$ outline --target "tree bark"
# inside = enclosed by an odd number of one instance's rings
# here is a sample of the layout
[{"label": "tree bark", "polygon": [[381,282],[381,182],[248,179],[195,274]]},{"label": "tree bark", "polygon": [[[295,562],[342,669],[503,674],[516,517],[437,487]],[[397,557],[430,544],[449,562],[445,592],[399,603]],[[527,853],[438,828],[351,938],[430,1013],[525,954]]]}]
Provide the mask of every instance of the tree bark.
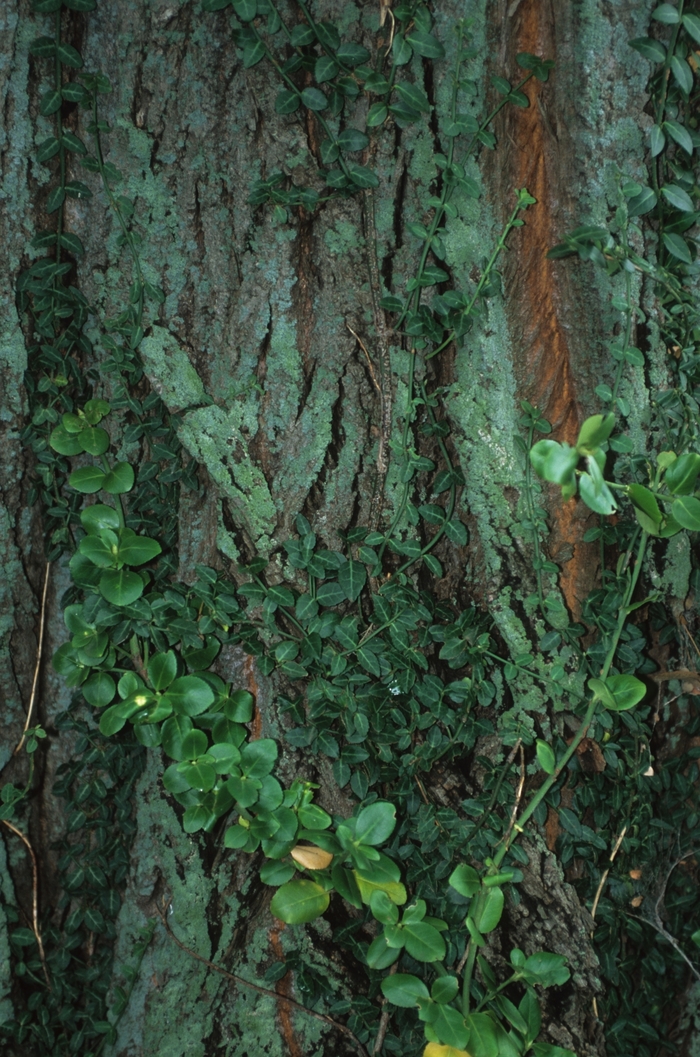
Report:
[{"label": "tree bark", "polygon": [[[188,581],[198,561],[236,576],[235,564],[263,554],[283,580],[282,548],[302,512],[327,547],[335,548],[348,527],[369,522],[381,413],[369,365],[349,327],[369,342],[371,309],[361,197],[328,203],[313,214],[291,210],[285,224],[247,202],[252,182],[279,169],[299,185],[318,186],[318,130],[313,120],[275,114],[278,83],[266,61],[246,71],[230,35],[230,9],[212,14],[167,0],[100,0],[95,12],[64,15],[64,35],[114,86],[102,101],[107,159],[124,174],[123,192],[136,202],[144,275],[167,295],[141,347],[148,382],[178,419],[178,438],[199,464],[203,491],[180,495],[179,576]],[[482,267],[514,205],[513,188],[526,186],[537,199],[503,260],[503,295],[490,298],[485,323],[430,364],[430,383],[445,386],[454,455],[466,478],[458,509],[471,534],[467,548],[438,553],[445,566],[444,596],[460,605],[473,601],[494,619],[504,654],[518,655],[536,642],[543,624],[524,604],[533,589],[532,550],[522,531],[522,463],[515,442],[523,398],[539,406],[560,439],[574,440],[581,420],[598,409],[594,389],[608,374],[604,345],[611,336],[617,279],[606,281],[579,263],[544,260],[547,250],[576,223],[604,223],[615,202],[616,172],[638,177],[642,170],[646,70],[626,61],[626,41],[644,33],[653,2],[555,4],[538,0],[446,0],[434,9],[436,32],[448,49],[448,63],[420,62],[412,72],[444,115],[455,20],[469,17],[478,51],[470,75],[482,85],[492,73],[519,80],[515,54],[526,50],[557,62],[549,81],[528,84],[529,109],[506,108],[496,121],[497,150],[482,152],[471,170],[486,189],[479,201],[457,196],[458,215],[448,222],[447,261],[458,288]],[[26,412],[22,325],[14,306],[14,280],[33,231],[44,226],[46,173],[30,158],[49,126],[36,112],[42,72],[27,46],[45,27],[22,2],[0,27],[0,49],[13,60],[0,69],[4,122],[2,241],[2,457],[0,714],[6,734],[0,765],[7,764],[24,724],[38,637],[43,560],[41,510],[25,508],[30,459],[19,440]],[[159,755],[150,752],[135,795],[136,831],[115,944],[115,966],[127,963],[139,928],[159,911],[185,947],[251,981],[302,1002],[292,973],[273,986],[264,983],[265,968],[296,947],[344,998],[354,984],[323,923],[307,929],[300,941],[269,915],[269,897],[251,860],[184,833],[174,804],[162,788]],[[110,1057],[214,1057],[215,1053],[273,1057],[357,1052],[347,1039],[281,1000],[234,984],[177,946],[159,922]],[[547,1011],[542,1038],[587,1057],[605,1052],[590,1007],[601,986],[587,916],[543,840],[532,830],[523,902],[510,911],[509,933],[525,951],[544,945],[569,957],[574,977]],[[381,182],[375,196],[380,272],[387,287],[399,291],[411,273],[415,243],[406,225],[423,221],[436,170],[434,129],[412,127],[381,138],[373,163]],[[99,314],[114,312],[127,296],[131,277],[113,216],[95,184],[91,202],[70,200],[65,221],[87,247],[76,281]],[[51,725],[68,698],[45,661],[39,715],[51,735],[35,798],[32,839],[39,856],[43,912],[58,918],[51,845],[65,825],[50,785],[58,763],[70,758],[71,743]],[[563,506],[552,497],[549,554],[564,566],[561,598],[574,617],[597,577],[596,556],[582,538],[589,514],[583,504]],[[256,695],[259,732],[284,744],[278,680],[263,677],[246,655],[230,650],[222,674]],[[566,732],[566,714],[553,712],[541,690],[531,686],[525,712],[501,680],[496,687],[502,720]],[[354,802],[318,757],[288,748],[285,771],[321,782],[320,803],[346,814]],[[316,14],[338,21],[359,42],[374,39],[375,7],[324,0]],[[9,859],[1,862],[4,902],[27,906],[28,869],[11,835],[3,831]],[[408,354],[396,344],[391,353],[394,392],[393,441],[398,444],[405,413]],[[59,601],[67,576],[60,567],[51,574],[45,658],[65,639]],[[631,371],[624,391],[638,429],[649,400],[644,373]],[[401,490],[395,459],[388,470],[381,521],[390,522]],[[0,933],[0,1011],[11,1008],[6,933]],[[426,775],[427,794],[439,800],[449,775]],[[505,758],[499,738],[479,748],[496,762]],[[652,371],[662,369],[663,350],[651,348]]]}]

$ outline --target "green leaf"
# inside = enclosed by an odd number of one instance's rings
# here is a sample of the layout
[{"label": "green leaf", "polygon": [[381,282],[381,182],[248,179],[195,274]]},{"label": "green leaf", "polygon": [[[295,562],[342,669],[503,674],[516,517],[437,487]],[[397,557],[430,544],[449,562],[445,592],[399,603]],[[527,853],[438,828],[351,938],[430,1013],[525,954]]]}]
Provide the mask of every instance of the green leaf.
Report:
[{"label": "green leaf", "polygon": [[60,108],[62,100],[62,95],[60,89],[50,89],[41,96],[40,103],[40,113],[45,116],[53,114]]},{"label": "green leaf", "polygon": [[150,658],[147,667],[148,677],[152,687],[156,691],[160,691],[166,689],[173,681],[177,674],[177,658],[175,652],[171,650],[165,653],[156,654]]},{"label": "green leaf", "polygon": [[77,435],[67,431],[62,424],[54,429],[50,435],[49,442],[51,447],[60,454],[67,456],[73,456],[81,453],[83,449],[79,439]]},{"label": "green leaf", "polygon": [[80,69],[83,65],[83,60],[79,52],[69,44],[64,41],[58,40],[56,46],[56,56],[61,63],[75,69]]},{"label": "green leaf", "polygon": [[475,869],[468,865],[462,864],[455,869],[449,877],[448,884],[464,897],[471,898],[481,889],[481,878]]},{"label": "green leaf", "polygon": [[545,987],[560,985],[568,981],[570,973],[566,966],[566,958],[562,955],[546,952],[537,952],[527,958],[522,969],[526,980],[530,983],[538,984]]},{"label": "green leaf", "polygon": [[42,36],[34,40],[29,46],[29,53],[35,56],[46,58],[55,56],[55,41],[53,37]]},{"label": "green leaf", "polygon": [[647,691],[646,685],[642,681],[631,675],[622,674],[607,677],[605,684],[608,691],[612,694],[614,704],[606,704],[607,708],[617,711],[624,711],[633,707],[643,699]]},{"label": "green leaf", "polygon": [[343,130],[339,135],[337,139],[337,143],[341,150],[350,152],[364,150],[370,141],[368,137],[363,131],[350,127]]},{"label": "green leaf", "polygon": [[477,927],[482,934],[486,934],[496,928],[502,916],[504,905],[504,894],[502,889],[497,886],[493,886],[484,890],[484,900],[482,909],[478,919],[475,923]]},{"label": "green leaf", "polygon": [[69,485],[78,491],[85,494],[92,494],[102,489],[106,474],[96,466],[89,467],[83,467],[74,471],[71,474],[68,481]]},{"label": "green leaf", "polygon": [[628,204],[628,210],[629,216],[633,218],[647,213],[656,207],[657,201],[657,195],[651,187],[647,186],[642,188],[641,192],[630,200]]},{"label": "green leaf", "polygon": [[672,505],[672,515],[676,522],[684,528],[691,531],[700,531],[700,500],[692,496],[682,496],[674,501]]},{"label": "green leaf", "polygon": [[387,105],[378,101],[370,107],[368,112],[366,121],[367,127],[376,127],[382,125],[387,119],[389,112]]},{"label": "green leaf", "polygon": [[650,61],[654,63],[664,63],[666,56],[666,51],[661,42],[648,37],[634,39],[629,41],[629,45]]},{"label": "green leaf", "polygon": [[643,528],[655,536],[663,518],[655,497],[650,490],[639,484],[630,484],[627,489],[628,495],[635,507],[638,518]]},{"label": "green leaf", "polygon": [[652,13],[651,17],[656,20],[665,24],[677,24],[680,20],[680,15],[678,9],[669,3],[661,3]]},{"label": "green leaf", "polygon": [[682,22],[686,31],[696,43],[700,43],[700,15],[693,13],[688,13],[682,15]]},{"label": "green leaf", "polygon": [[350,41],[345,41],[336,50],[337,59],[346,65],[357,66],[366,63],[370,57],[370,53],[362,46]]},{"label": "green leaf", "polygon": [[450,1048],[444,1057],[463,1057],[469,1036],[469,1030],[464,1016],[451,1005],[441,1004],[430,1019],[430,1028],[438,1037],[443,1044]]},{"label": "green leaf", "polygon": [[294,113],[299,108],[301,101],[300,94],[295,91],[287,89],[282,89],[278,94],[275,101],[275,110],[277,114],[284,115]]},{"label": "green leaf", "polygon": [[118,462],[113,467],[111,471],[104,476],[102,485],[102,489],[110,494],[122,494],[130,491],[134,483],[134,471],[131,465],[127,462]]},{"label": "green leaf", "polygon": [[693,492],[700,469],[700,455],[695,453],[687,453],[678,457],[667,467],[664,478],[664,482],[670,494],[675,495],[687,495]]},{"label": "green leaf", "polygon": [[668,120],[664,122],[664,128],[675,142],[685,150],[689,154],[693,154],[693,142],[689,132],[683,125],[676,121]]},{"label": "green leaf", "polygon": [[213,758],[216,773],[220,775],[232,773],[234,767],[240,763],[241,758],[241,754],[238,748],[234,745],[230,743],[223,743],[219,742],[211,746],[208,750],[208,755]]},{"label": "green leaf", "polygon": [[335,606],[345,601],[347,596],[345,592],[338,582],[334,581],[329,581],[320,585],[317,591],[317,601],[324,606]]},{"label": "green leaf", "polygon": [[374,801],[376,802],[362,809],[356,819],[355,826],[355,839],[361,843],[372,846],[383,844],[391,836],[396,824],[396,809],[394,805],[384,801]]},{"label": "green leaf", "polygon": [[447,976],[438,977],[434,982],[431,989],[431,997],[433,1001],[442,1004],[447,1004],[452,1002],[458,993],[460,985],[458,978],[454,976],[446,975]]},{"label": "green leaf", "polygon": [[182,748],[185,737],[193,730],[192,720],[187,715],[173,715],[164,722],[162,729],[162,747],[167,754],[174,759],[180,761],[185,757]]},{"label": "green leaf", "polygon": [[44,163],[56,155],[60,149],[60,140],[55,136],[51,136],[42,142],[37,149],[37,159],[40,163]]},{"label": "green leaf", "polygon": [[664,244],[671,255],[687,264],[692,264],[692,258],[688,244],[681,236],[673,233],[664,232],[663,237]]},{"label": "green leaf", "polygon": [[[368,966],[373,969],[378,971],[389,967],[397,961],[401,952],[399,948],[390,948],[387,943],[384,933],[382,933],[374,939],[367,952],[366,958]],[[341,887],[336,884],[338,890],[348,902],[351,902],[347,895],[341,891]]]},{"label": "green leaf", "polygon": [[400,97],[406,104],[420,113],[430,113],[431,107],[427,96],[423,90],[416,85],[407,82],[396,85],[396,89]]},{"label": "green leaf", "polygon": [[81,512],[80,519],[84,529],[89,534],[99,534],[102,530],[107,529],[116,532],[120,526],[120,521],[119,516],[115,508],[102,504],[95,504],[86,508]]},{"label": "green leaf", "polygon": [[277,759],[278,751],[275,741],[271,739],[258,739],[247,744],[241,752],[241,762],[240,766],[243,773],[247,778],[261,779],[267,776],[272,770]]},{"label": "green leaf", "polygon": [[309,922],[323,914],[328,907],[330,899],[328,892],[320,885],[315,882],[304,879],[297,879],[281,886],[275,894],[270,905],[272,914],[287,924],[301,924]]},{"label": "green leaf", "polygon": [[430,995],[427,987],[424,982],[414,975],[402,973],[395,973],[384,978],[381,983],[381,990],[386,999],[394,1005],[405,1008],[409,1008],[419,1005],[420,1001],[429,999]]},{"label": "green leaf", "polygon": [[150,561],[162,552],[162,548],[156,540],[149,537],[138,535],[129,529],[123,529],[121,535],[119,550],[119,560],[130,566],[138,566]]},{"label": "green leaf", "polygon": [[547,743],[538,738],[536,750],[538,760],[543,771],[549,775],[553,775],[556,771],[556,758],[552,747]]},{"label": "green leaf", "polygon": [[252,694],[247,691],[239,690],[233,692],[229,697],[224,706],[224,713],[228,719],[238,723],[246,723],[250,721],[253,713],[254,699]]},{"label": "green leaf", "polygon": [[301,93],[301,102],[310,110],[318,112],[322,111],[328,107],[328,100],[326,96],[320,89],[312,88],[306,88]]},{"label": "green leaf", "polygon": [[499,1057],[499,1050],[496,1025],[491,1016],[486,1013],[475,1013],[468,1015],[465,1019],[469,1034],[468,1040],[466,1044],[470,1057]]},{"label": "green leaf", "polygon": [[581,454],[588,455],[607,441],[615,425],[615,415],[610,413],[605,415],[599,414],[592,416],[585,420],[581,426],[576,444],[576,448]]},{"label": "green leaf", "polygon": [[424,921],[405,923],[401,929],[404,939],[406,952],[418,961],[425,962],[443,961],[446,953],[446,945],[441,933],[432,925]]},{"label": "green leaf", "polygon": [[373,651],[366,647],[360,647],[357,651],[356,655],[362,667],[372,675],[379,678],[381,675],[381,667],[377,656]]},{"label": "green leaf", "polygon": [[241,21],[246,22],[252,21],[257,16],[257,4],[256,0],[233,0],[233,7],[236,14]]},{"label": "green leaf", "polygon": [[128,719],[128,715],[123,707],[125,703],[121,702],[119,704],[110,706],[101,714],[99,726],[100,732],[106,737],[112,736],[123,728]]},{"label": "green leaf", "polygon": [[169,686],[165,696],[172,705],[175,712],[189,716],[196,716],[207,710],[214,700],[214,690],[202,679],[192,674],[175,679]]},{"label": "green leaf", "polygon": [[350,601],[355,601],[359,596],[366,583],[367,578],[367,574],[365,566],[359,562],[351,560],[340,566],[338,570],[338,582]]},{"label": "green leaf", "polygon": [[617,506],[612,494],[604,482],[595,481],[590,473],[582,473],[578,480],[581,497],[588,507],[595,512],[605,516],[613,514]]},{"label": "green leaf", "polygon": [[690,197],[684,189],[675,184],[666,184],[661,189],[661,193],[668,203],[675,208],[685,212],[694,212],[694,206]]},{"label": "green leaf", "polygon": [[266,53],[265,45],[262,40],[258,39],[246,44],[243,49],[243,67],[247,69],[251,68],[261,61],[264,57]]},{"label": "green leaf", "polygon": [[440,59],[444,57],[445,53],[443,46],[433,34],[421,31],[416,28],[407,33],[405,38],[412,47],[415,52],[422,57],[430,59]]},{"label": "green leaf", "polygon": [[674,54],[671,59],[670,65],[674,78],[681,89],[687,96],[691,93],[693,86],[693,73],[688,61],[678,55]]},{"label": "green leaf", "polygon": [[652,158],[658,156],[663,150],[666,144],[666,138],[662,128],[657,125],[653,125],[650,131],[650,149]]},{"label": "green leaf", "polygon": [[537,442],[530,451],[530,461],[537,474],[550,482],[564,486],[574,479],[574,472],[579,460],[579,452],[567,444],[548,439],[544,439]]},{"label": "green leaf", "polygon": [[117,570],[109,569],[103,572],[100,578],[99,587],[101,593],[106,600],[117,606],[129,606],[140,597],[144,589],[144,582],[138,574],[126,569]]},{"label": "green leaf", "polygon": [[295,870],[293,865],[282,861],[270,860],[262,866],[259,873],[261,881],[266,885],[277,886],[284,884],[289,881],[294,876]]},{"label": "green leaf", "polygon": [[371,169],[348,162],[347,167],[348,171],[355,186],[365,189],[371,187],[377,187],[379,184],[379,179]]},{"label": "green leaf", "polygon": [[94,456],[99,456],[105,453],[109,447],[110,439],[109,434],[103,428],[87,426],[77,435],[83,450],[88,453]]},{"label": "green leaf", "polygon": [[84,696],[88,703],[94,707],[102,708],[109,704],[113,699],[116,693],[116,686],[111,676],[105,672],[96,672],[82,685],[82,691]]}]

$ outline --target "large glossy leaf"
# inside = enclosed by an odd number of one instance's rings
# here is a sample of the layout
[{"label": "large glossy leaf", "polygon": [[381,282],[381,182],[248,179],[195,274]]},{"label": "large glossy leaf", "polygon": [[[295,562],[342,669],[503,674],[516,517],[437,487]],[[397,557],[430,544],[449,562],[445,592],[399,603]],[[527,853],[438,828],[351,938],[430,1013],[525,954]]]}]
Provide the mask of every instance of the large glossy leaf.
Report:
[{"label": "large glossy leaf", "polygon": [[686,495],[693,492],[700,469],[700,455],[693,453],[686,453],[673,461],[666,470],[664,480],[669,492],[673,495]]},{"label": "large glossy leaf", "polygon": [[104,529],[108,529],[116,533],[121,525],[119,515],[115,508],[104,504],[97,503],[85,508],[80,515],[81,523],[86,532],[91,535],[98,535]]},{"label": "large glossy leaf", "polygon": [[323,914],[328,907],[330,898],[328,892],[320,885],[315,882],[304,879],[298,879],[283,885],[278,890],[272,900],[270,908],[273,915],[288,924],[301,924],[312,921]]},{"label": "large glossy leaf", "polygon": [[672,507],[672,515],[676,522],[686,529],[692,531],[700,531],[700,500],[693,496],[682,496],[674,501]]},{"label": "large glossy leaf", "polygon": [[417,1006],[420,1000],[427,1000],[431,997],[425,983],[417,977],[411,974],[401,973],[396,973],[383,978],[381,985],[381,989],[386,999],[394,1005],[406,1008]]},{"label": "large glossy leaf", "polygon": [[440,961],[445,957],[446,951],[445,942],[440,932],[432,925],[424,921],[406,923],[402,928],[406,950],[415,960],[423,962],[431,962]]},{"label": "large glossy leaf", "polygon": [[[106,600],[117,606],[129,606],[140,597],[144,588],[144,582],[138,574],[127,569],[116,570],[108,569],[100,577],[99,590]],[[93,537],[85,537],[90,540]]]},{"label": "large glossy leaf", "polygon": [[481,886],[481,880],[476,870],[469,865],[463,864],[455,868],[450,876],[448,883],[453,888],[460,894],[465,897],[472,897],[478,892]]},{"label": "large glossy leaf", "polygon": [[177,657],[173,650],[163,653],[153,655],[149,661],[147,667],[148,676],[152,687],[156,691],[161,691],[167,688],[173,681],[177,674]]},{"label": "large glossy leaf", "polygon": [[246,778],[261,779],[270,774],[277,759],[278,751],[275,741],[271,739],[258,739],[247,744],[241,751],[241,769]]},{"label": "large glossy leaf", "polygon": [[192,674],[175,679],[169,686],[165,695],[172,705],[175,712],[191,716],[196,716],[207,710],[214,700],[214,690],[202,679]]},{"label": "large glossy leaf", "polygon": [[384,801],[378,801],[362,809],[357,817],[355,827],[355,839],[363,844],[373,846],[382,844],[391,836],[396,824],[396,809],[394,805]]}]

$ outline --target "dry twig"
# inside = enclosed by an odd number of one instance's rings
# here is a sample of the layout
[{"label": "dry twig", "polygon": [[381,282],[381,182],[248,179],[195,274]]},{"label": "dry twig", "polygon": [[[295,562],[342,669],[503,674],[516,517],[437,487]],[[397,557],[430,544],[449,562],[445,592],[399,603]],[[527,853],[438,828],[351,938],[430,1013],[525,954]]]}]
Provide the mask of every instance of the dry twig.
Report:
[{"label": "dry twig", "polygon": [[32,931],[36,940],[44,974],[49,990],[51,990],[51,983],[47,967],[43,943],[38,922],[38,869],[36,857],[30,841],[24,833],[7,820],[3,818],[2,823],[24,843],[30,855],[32,866]]},{"label": "dry twig", "polygon": [[14,755],[18,754],[23,747],[26,738],[26,734],[30,726],[35,703],[42,655],[45,625],[46,605],[50,567],[51,562],[46,563],[40,615],[39,638],[31,693],[23,732],[20,740],[14,751]]}]

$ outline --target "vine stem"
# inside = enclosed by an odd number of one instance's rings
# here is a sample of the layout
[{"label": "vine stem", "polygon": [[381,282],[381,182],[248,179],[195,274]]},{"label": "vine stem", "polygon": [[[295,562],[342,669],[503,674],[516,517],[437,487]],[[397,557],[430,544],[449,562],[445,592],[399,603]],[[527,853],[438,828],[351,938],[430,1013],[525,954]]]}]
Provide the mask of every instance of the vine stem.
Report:
[{"label": "vine stem", "polygon": [[17,755],[23,748],[30,725],[35,703],[42,655],[46,617],[46,603],[51,563],[47,561],[45,569],[40,615],[39,637],[32,686],[26,718],[22,735],[13,755]]},{"label": "vine stem", "polygon": [[38,948],[43,971],[49,992],[53,989],[48,971],[43,943],[38,920],[38,866],[34,850],[27,836],[7,819],[2,819],[3,824],[23,842],[29,853],[32,866],[32,931],[36,940]]},{"label": "vine stem", "polygon": [[[513,819],[506,838],[493,856],[491,870],[497,872],[515,839],[523,832],[525,826],[547,794],[559,778],[588,731],[600,704],[600,699],[594,693],[579,727],[553,772],[535,793],[518,820]],[[639,578],[649,536],[643,530],[639,539],[636,558],[629,576],[627,587],[618,614],[618,621],[599,677],[603,680],[608,676],[630,608],[630,604]],[[471,939],[467,948],[462,991],[462,1011],[465,1016],[469,1014],[471,995],[471,986],[477,950],[476,943]],[[486,901],[486,889],[482,888],[474,898],[474,905],[468,915],[477,926]]]}]

